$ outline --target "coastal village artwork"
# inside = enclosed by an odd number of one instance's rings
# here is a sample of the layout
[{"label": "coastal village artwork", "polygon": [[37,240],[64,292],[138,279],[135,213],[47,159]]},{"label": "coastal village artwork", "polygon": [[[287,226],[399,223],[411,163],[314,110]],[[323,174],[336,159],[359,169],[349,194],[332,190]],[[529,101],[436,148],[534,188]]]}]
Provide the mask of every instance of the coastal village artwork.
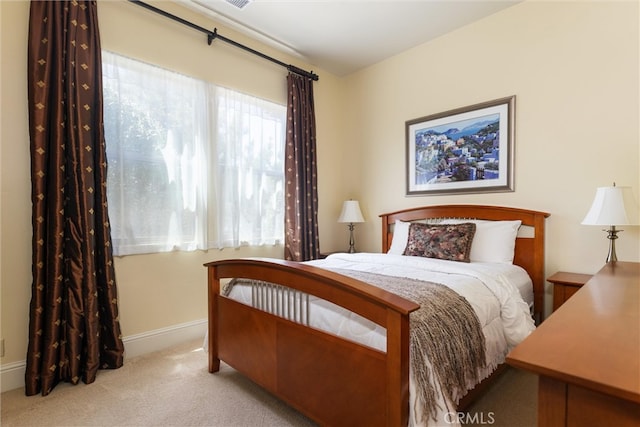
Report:
[{"label": "coastal village artwork", "polygon": [[422,195],[431,193],[513,191],[513,150],[514,136],[513,125],[515,96],[510,97],[436,114],[406,122],[407,154],[407,195]]},{"label": "coastal village artwork", "polygon": [[415,183],[422,184],[499,178],[499,161],[500,157],[499,132],[499,114],[494,114],[476,119],[461,121],[445,125],[416,130],[415,135],[415,166],[416,170]]}]

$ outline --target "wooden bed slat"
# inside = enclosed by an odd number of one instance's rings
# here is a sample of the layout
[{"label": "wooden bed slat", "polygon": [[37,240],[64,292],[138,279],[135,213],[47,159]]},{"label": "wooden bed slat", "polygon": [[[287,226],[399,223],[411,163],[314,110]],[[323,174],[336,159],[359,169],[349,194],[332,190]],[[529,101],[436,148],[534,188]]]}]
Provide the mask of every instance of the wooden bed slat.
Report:
[{"label": "wooden bed slat", "polygon": [[[381,421],[387,418],[385,399],[386,393],[384,377],[378,374],[385,369],[385,354],[359,346],[353,346],[332,336],[315,331],[311,333],[298,325],[283,322],[278,329],[278,347],[282,349],[299,348],[301,352],[293,357],[289,351],[283,350],[278,353],[278,394],[287,401],[301,408],[309,408],[311,413],[317,414],[316,420],[323,425],[333,426],[342,425],[382,425]],[[341,378],[340,384],[335,382],[332,378]],[[318,359],[324,362],[318,365]],[[326,411],[327,406],[333,410]]]}]

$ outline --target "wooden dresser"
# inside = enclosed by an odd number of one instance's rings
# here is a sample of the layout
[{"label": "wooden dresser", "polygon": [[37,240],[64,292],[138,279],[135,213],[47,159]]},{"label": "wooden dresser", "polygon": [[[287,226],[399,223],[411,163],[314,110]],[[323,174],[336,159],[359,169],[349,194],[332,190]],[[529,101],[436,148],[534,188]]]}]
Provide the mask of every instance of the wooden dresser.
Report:
[{"label": "wooden dresser", "polygon": [[538,411],[538,427],[569,426],[640,426],[640,263],[622,262],[611,262],[604,267],[507,356],[507,362],[513,366],[539,374]]}]

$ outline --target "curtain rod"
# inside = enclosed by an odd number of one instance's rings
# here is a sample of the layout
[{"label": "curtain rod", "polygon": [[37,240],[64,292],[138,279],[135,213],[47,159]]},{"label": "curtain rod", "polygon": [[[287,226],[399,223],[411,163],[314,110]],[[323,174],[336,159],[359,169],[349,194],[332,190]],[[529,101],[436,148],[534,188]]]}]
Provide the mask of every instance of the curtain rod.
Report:
[{"label": "curtain rod", "polygon": [[221,35],[217,33],[217,28],[211,31],[170,13],[138,0],[128,0],[131,2],[138,5],[190,27],[206,34],[207,34],[207,42],[210,46],[214,40],[218,39],[268,60],[286,68],[291,72],[301,75],[316,81],[320,78],[318,75],[313,73],[313,71],[309,72],[271,57],[263,53],[241,44],[235,41]]}]

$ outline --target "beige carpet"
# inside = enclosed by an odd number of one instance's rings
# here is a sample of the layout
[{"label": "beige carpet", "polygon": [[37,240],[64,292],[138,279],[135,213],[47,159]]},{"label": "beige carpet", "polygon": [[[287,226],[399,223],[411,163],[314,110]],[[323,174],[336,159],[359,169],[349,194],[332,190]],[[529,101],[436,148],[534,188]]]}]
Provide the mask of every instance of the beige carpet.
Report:
[{"label": "beige carpet", "polygon": [[[209,374],[207,370],[207,357],[198,341],[180,345],[167,350],[127,360],[124,367],[114,371],[100,371],[97,380],[91,385],[81,384],[74,386],[64,383],[58,385],[49,396],[26,397],[22,388],[1,394],[1,427],[20,426],[221,426],[229,427],[290,426],[315,426],[312,422],[224,364],[218,374]],[[469,411],[466,425],[490,425],[502,427],[524,427],[535,426],[537,377],[523,372],[509,369]]]}]

